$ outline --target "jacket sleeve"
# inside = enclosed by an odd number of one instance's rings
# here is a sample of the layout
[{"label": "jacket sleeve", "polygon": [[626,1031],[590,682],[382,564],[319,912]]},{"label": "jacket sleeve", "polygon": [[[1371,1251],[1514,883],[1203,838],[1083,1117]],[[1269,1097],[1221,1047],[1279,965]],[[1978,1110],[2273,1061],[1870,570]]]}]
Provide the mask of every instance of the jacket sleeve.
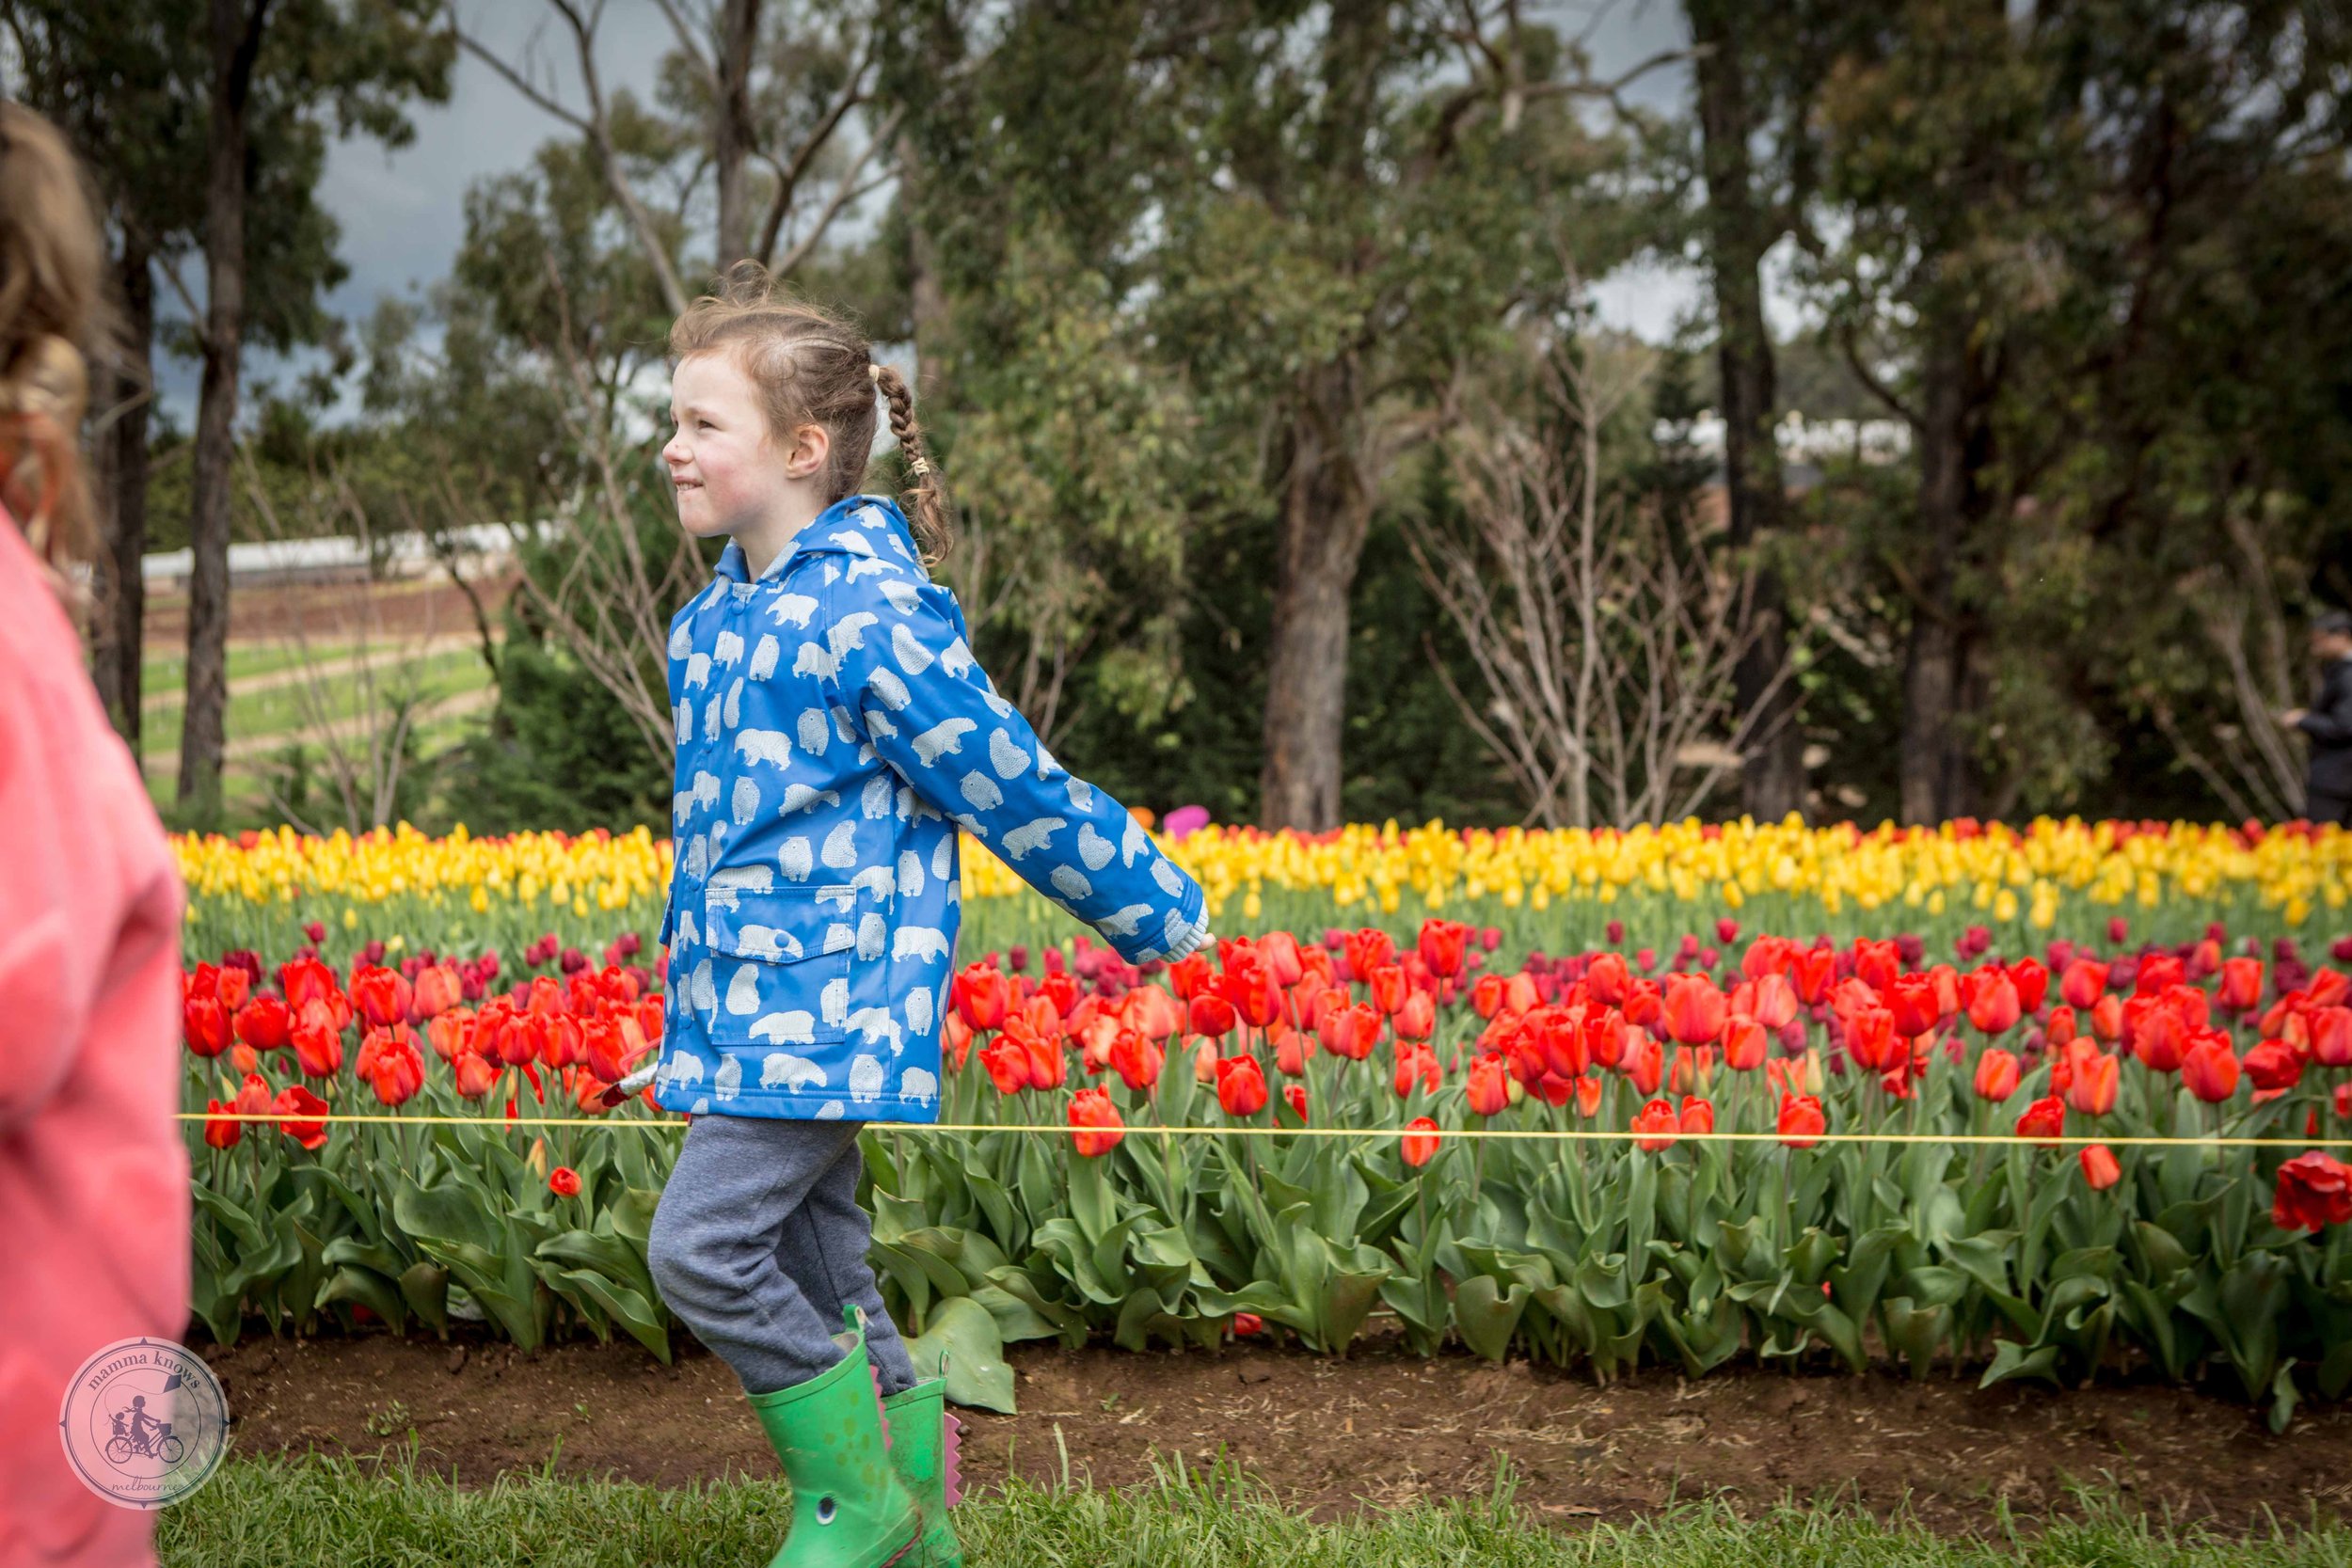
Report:
[{"label": "jacket sleeve", "polygon": [[962,616],[949,589],[887,566],[880,582],[838,583],[825,590],[827,656],[836,663],[837,698],[868,743],[926,801],[957,822],[1045,896],[1098,930],[1128,963],[1184,957],[1207,939],[1204,889],[1161,852],[1121,803],[1060,766],[1016,708],[997,693],[967,646]]},{"label": "jacket sleeve", "polygon": [[2352,744],[2352,662],[2339,660],[2328,672],[2319,702],[2298,722],[2298,727],[2318,743],[2333,748]]}]

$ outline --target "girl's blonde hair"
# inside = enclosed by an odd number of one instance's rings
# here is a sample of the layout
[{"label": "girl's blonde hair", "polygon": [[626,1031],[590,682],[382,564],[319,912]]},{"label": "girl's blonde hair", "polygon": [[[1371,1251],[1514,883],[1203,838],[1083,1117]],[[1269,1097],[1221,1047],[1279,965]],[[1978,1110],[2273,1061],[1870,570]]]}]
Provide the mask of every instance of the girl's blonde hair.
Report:
[{"label": "girl's blonde hair", "polygon": [[87,394],[87,372],[80,347],[97,324],[103,251],[90,191],[64,139],[43,118],[19,104],[0,101],[0,499],[49,572],[52,586],[72,609],[82,605],[67,569],[93,558],[98,541],[76,442]]},{"label": "girl's blonde hair", "polygon": [[760,392],[771,436],[784,442],[800,424],[816,423],[828,430],[831,455],[823,476],[828,503],[859,493],[874,436],[876,390],[887,403],[890,425],[913,478],[909,515],[925,566],[943,561],[953,546],[944,485],[929,456],[907,383],[894,368],[872,360],[870,341],[847,320],[790,294],[756,261],[741,261],[729,268],[713,292],[695,300],[672,327],[668,347],[673,364],[692,354],[723,350],[732,353]]}]

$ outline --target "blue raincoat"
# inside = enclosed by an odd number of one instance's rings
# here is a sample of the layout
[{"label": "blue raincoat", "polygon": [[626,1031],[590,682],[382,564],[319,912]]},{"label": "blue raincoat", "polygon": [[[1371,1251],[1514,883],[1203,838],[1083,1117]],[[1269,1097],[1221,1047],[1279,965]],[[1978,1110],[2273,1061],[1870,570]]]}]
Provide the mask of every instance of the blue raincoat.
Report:
[{"label": "blue raincoat", "polygon": [[755,581],[731,540],[709,584],[671,623],[668,685],[675,729],[675,869],[660,939],[669,943],[667,1006],[655,1100],[667,1111],[804,1119],[936,1120],[940,1088],[940,1034],[960,922],[959,826],[1134,963],[1187,955],[1207,936],[1204,890],[1157,849],[1122,804],[1063,768],[976,663],[955,595],[928,578],[904,514],[888,499],[855,495],[826,508]]}]

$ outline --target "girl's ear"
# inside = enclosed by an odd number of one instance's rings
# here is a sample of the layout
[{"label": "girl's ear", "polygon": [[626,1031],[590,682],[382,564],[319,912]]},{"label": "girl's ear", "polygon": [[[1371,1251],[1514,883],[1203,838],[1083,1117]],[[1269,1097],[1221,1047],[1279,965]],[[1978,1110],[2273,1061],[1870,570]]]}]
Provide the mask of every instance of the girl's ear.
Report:
[{"label": "girl's ear", "polygon": [[805,423],[794,429],[792,446],[785,457],[787,477],[796,480],[806,479],[822,470],[826,465],[830,455],[830,438],[828,430],[820,424]]}]

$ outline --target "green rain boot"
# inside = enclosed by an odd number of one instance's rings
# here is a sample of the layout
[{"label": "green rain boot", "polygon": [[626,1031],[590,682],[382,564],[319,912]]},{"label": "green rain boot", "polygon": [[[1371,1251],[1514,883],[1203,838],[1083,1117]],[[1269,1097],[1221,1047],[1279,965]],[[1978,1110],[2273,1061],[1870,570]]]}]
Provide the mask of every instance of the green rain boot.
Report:
[{"label": "green rain boot", "polygon": [[946,1409],[944,1375],[924,1381],[882,1402],[893,1435],[889,1456],[900,1481],[914,1497],[923,1518],[921,1562],[928,1568],[961,1568],[963,1559],[946,1513],[961,1500],[960,1467],[960,1421]]},{"label": "green rain boot", "polygon": [[845,1353],[842,1361],[812,1380],[782,1390],[747,1397],[791,1483],[794,1516],[787,1540],[768,1568],[880,1568],[908,1560],[924,1523],[915,1502],[895,1474],[862,1326],[833,1338]]}]

